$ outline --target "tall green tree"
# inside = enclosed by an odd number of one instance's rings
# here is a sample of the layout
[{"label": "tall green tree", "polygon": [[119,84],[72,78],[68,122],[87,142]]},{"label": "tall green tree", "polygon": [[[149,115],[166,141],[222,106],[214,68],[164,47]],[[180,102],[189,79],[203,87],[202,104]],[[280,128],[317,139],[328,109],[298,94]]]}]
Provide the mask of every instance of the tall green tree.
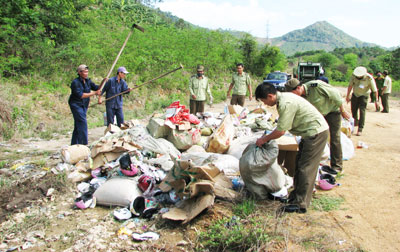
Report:
[{"label": "tall green tree", "polygon": [[358,58],[356,54],[352,53],[348,53],[344,55],[343,54],[343,59],[344,63],[350,67],[352,69],[353,69],[357,66],[357,62]]},{"label": "tall green tree", "polygon": [[1,58],[0,65],[4,75],[12,75],[19,71],[29,69],[35,64],[39,62],[39,55],[50,51],[56,47],[67,43],[71,41],[76,37],[74,31],[80,23],[80,11],[92,3],[92,0],[56,0],[52,1],[30,0],[14,0],[12,1],[2,1],[2,8],[0,8],[0,54]]},{"label": "tall green tree", "polygon": [[270,72],[273,71],[282,71],[286,69],[287,63],[285,55],[281,52],[279,48],[275,46],[270,46],[269,44],[265,44],[263,48],[262,48],[257,56],[256,61],[254,72],[256,75],[260,76],[264,76]]},{"label": "tall green tree", "polygon": [[389,59],[389,69],[388,69],[393,77],[396,79],[400,79],[400,67],[399,69],[400,63],[400,48],[398,48],[392,52]]},{"label": "tall green tree", "polygon": [[255,71],[255,60],[257,53],[257,43],[254,38],[250,34],[246,33],[239,41],[239,48],[243,56],[243,63],[248,71],[254,73]]}]

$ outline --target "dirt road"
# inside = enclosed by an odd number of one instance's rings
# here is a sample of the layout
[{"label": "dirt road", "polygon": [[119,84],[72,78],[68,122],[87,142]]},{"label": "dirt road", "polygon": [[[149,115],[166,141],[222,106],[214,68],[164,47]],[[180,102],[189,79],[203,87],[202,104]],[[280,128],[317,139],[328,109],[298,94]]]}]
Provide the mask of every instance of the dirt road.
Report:
[{"label": "dirt road", "polygon": [[[294,225],[289,232],[289,236],[299,236],[305,232],[312,233],[324,228],[332,240],[330,247],[337,250],[349,248],[357,248],[369,251],[400,251],[400,215],[399,211],[400,201],[400,152],[399,142],[400,138],[400,100],[390,99],[390,114],[376,112],[372,103],[368,104],[365,127],[362,136],[353,135],[351,139],[356,147],[360,140],[369,146],[368,148],[356,149],[354,158],[344,163],[344,175],[339,181],[342,185],[330,191],[318,191],[317,195],[325,194],[345,199],[339,210],[328,212],[309,211],[306,215],[288,215]],[[19,149],[23,143],[25,150],[36,149],[55,151],[59,150],[61,146],[69,144],[70,136],[66,136],[56,141],[33,141],[21,140],[19,146],[15,145],[9,148]],[[61,220],[57,220],[57,229],[64,227],[72,227],[83,220],[87,221],[99,214],[106,223],[106,217],[109,213],[109,209],[93,209],[83,213],[79,212],[73,214],[75,220],[69,219],[69,226]],[[90,143],[103,135],[104,127],[90,130]],[[69,199],[64,202],[58,204],[58,211],[69,211],[74,199]],[[210,110],[223,112],[224,102],[213,106]],[[246,105],[250,109],[256,108],[260,103],[247,101]],[[317,224],[313,226],[306,223],[311,220]],[[288,251],[297,251],[297,249],[289,246]],[[180,234],[178,240],[185,236]],[[346,105],[348,111],[350,111],[349,105]],[[345,89],[340,89],[343,94]],[[301,230],[300,226],[306,228]]]}]

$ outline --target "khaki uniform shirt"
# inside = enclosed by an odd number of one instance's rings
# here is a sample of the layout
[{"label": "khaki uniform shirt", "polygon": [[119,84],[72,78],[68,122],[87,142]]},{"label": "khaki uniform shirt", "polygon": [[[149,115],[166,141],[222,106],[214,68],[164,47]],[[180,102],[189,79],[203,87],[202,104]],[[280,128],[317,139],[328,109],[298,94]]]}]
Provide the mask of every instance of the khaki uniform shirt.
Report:
[{"label": "khaki uniform shirt", "polygon": [[325,116],[331,112],[335,112],[341,110],[339,109],[343,102],[340,92],[335,88],[328,84],[320,80],[314,80],[303,84],[305,91],[305,97],[311,104],[315,106],[320,113]]},{"label": "khaki uniform shirt", "polygon": [[353,86],[353,94],[357,97],[363,96],[367,96],[368,97],[371,92],[371,91],[376,92],[377,90],[374,78],[369,74],[368,73],[360,80],[358,80],[353,74],[350,79],[349,86]]},{"label": "khaki uniform shirt", "polygon": [[[198,75],[194,75],[190,78],[189,83],[189,88],[191,97],[189,98],[192,100],[201,101],[205,101],[206,99],[206,92],[208,93],[209,97],[211,97],[211,93],[210,88],[208,83],[208,79],[204,74],[200,80],[197,76]],[[192,95],[196,95],[196,99],[194,99],[193,100]]]},{"label": "khaki uniform shirt", "polygon": [[329,129],[329,127],[326,121],[320,112],[310,103],[305,99],[295,94],[291,93],[283,93],[277,92],[277,108],[279,117],[276,129],[280,131],[288,131],[294,135],[303,137],[307,137],[315,135]]},{"label": "khaki uniform shirt", "polygon": [[384,94],[386,94],[391,93],[392,83],[392,81],[390,77],[388,76],[386,76],[384,80],[383,87],[386,87],[386,91],[385,89]]},{"label": "khaki uniform shirt", "polygon": [[236,72],[237,73],[233,73],[232,77],[233,89],[233,94],[236,95],[246,95],[247,87],[249,85],[251,85],[251,80],[249,74],[244,72],[240,75]]}]

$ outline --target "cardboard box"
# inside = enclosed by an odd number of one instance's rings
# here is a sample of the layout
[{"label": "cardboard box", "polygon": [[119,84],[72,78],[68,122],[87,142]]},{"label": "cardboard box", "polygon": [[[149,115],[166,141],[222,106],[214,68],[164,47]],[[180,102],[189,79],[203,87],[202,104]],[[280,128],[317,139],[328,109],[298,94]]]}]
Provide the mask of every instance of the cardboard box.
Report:
[{"label": "cardboard box", "polygon": [[194,218],[204,210],[211,207],[212,206],[214,202],[215,196],[211,194],[205,194],[205,195],[188,199],[184,201],[182,205],[178,208],[178,207],[171,208],[168,212],[163,214],[161,218],[177,221],[183,221],[182,224],[184,224],[188,222]]},{"label": "cardboard box", "polygon": [[113,124],[109,124],[107,128],[105,129],[104,134],[104,136],[107,132],[114,133],[120,132],[121,130],[118,126]]},{"label": "cardboard box", "polygon": [[278,142],[279,150],[292,151],[298,151],[298,145],[295,137],[294,136],[290,136],[284,135],[277,139],[276,140],[277,144]]}]

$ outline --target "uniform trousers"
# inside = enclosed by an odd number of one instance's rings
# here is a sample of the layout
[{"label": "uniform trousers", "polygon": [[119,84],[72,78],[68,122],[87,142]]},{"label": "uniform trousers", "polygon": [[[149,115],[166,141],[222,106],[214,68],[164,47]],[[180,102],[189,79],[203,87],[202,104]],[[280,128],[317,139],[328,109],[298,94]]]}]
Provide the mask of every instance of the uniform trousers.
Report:
[{"label": "uniform trousers", "polygon": [[115,116],[117,120],[117,124],[120,128],[121,126],[121,124],[124,123],[124,118],[123,111],[122,107],[118,108],[113,108],[110,106],[106,106],[107,120],[107,125],[112,124],[114,124],[114,118]]},{"label": "uniform trousers", "polygon": [[198,112],[202,113],[204,112],[205,102],[206,101],[198,101],[190,99],[190,113],[195,115]]},{"label": "uniform trousers", "polygon": [[78,144],[88,145],[88,129],[86,116],[87,110],[88,109],[83,106],[69,103],[70,107],[74,120],[74,129],[72,134],[71,145]]},{"label": "uniform trousers", "polygon": [[[357,97],[353,94],[351,98],[351,109],[354,120],[356,127],[358,124],[358,131],[361,132],[364,127],[365,121],[366,109],[368,100],[368,96],[363,96]],[[358,109],[360,111],[360,115],[358,118]]]},{"label": "uniform trousers", "polygon": [[389,93],[385,93],[387,94],[382,94],[381,98],[382,102],[383,109],[382,112],[389,113]]},{"label": "uniform trousers", "polygon": [[328,113],[328,114],[324,116],[329,126],[330,142],[330,150],[331,166],[333,169],[341,171],[343,167],[343,157],[341,143],[341,114],[338,110],[334,112]]},{"label": "uniform trousers", "polygon": [[294,190],[290,193],[289,197],[289,201],[291,204],[295,204],[302,208],[306,209],[310,205],[311,199],[316,177],[323,152],[327,140],[328,134],[328,130],[309,137],[303,137],[299,145],[299,151],[296,160],[296,168],[294,178]]},{"label": "uniform trousers", "polygon": [[244,95],[237,95],[233,94],[231,100],[230,104],[233,105],[239,105],[243,107],[244,105],[246,96]]}]

